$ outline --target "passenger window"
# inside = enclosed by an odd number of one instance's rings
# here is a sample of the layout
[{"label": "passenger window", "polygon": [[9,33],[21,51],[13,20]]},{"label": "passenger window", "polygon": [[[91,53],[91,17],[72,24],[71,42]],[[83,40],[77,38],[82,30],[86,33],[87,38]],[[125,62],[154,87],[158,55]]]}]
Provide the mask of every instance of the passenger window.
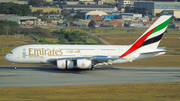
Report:
[{"label": "passenger window", "polygon": [[11,54],[13,54],[13,52],[8,52]]}]

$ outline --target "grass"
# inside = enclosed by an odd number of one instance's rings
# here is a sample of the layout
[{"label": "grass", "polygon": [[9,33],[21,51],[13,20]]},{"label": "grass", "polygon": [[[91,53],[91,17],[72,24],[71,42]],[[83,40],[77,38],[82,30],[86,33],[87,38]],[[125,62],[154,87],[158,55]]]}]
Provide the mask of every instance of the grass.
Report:
[{"label": "grass", "polygon": [[26,40],[18,38],[15,38],[15,35],[8,35],[10,36],[4,35],[0,35],[0,44],[2,48],[3,44],[5,46],[6,45],[17,44],[21,45],[19,44],[27,44]]},{"label": "grass", "polygon": [[[28,43],[26,40],[18,38],[15,38],[15,36],[15,35],[10,35],[8,36],[4,35],[0,35],[0,55],[4,55],[8,53],[10,51],[16,47],[23,45],[29,44]],[[18,37],[18,36],[17,34],[16,37]]]},{"label": "grass", "polygon": [[36,101],[43,100],[50,101],[54,100],[55,101],[60,100],[58,101],[65,100],[63,101],[69,100],[78,101],[82,100],[97,101],[144,101],[179,101],[180,97],[179,95],[180,91],[180,83],[168,83],[166,84],[140,84],[120,85],[103,85],[83,86],[75,86],[55,87],[28,87],[18,88],[20,87],[14,88],[0,88],[0,100],[31,100]]},{"label": "grass", "polygon": [[180,55],[163,55],[159,56],[151,58],[140,60],[127,63],[112,65],[113,66],[129,67],[180,67]]}]

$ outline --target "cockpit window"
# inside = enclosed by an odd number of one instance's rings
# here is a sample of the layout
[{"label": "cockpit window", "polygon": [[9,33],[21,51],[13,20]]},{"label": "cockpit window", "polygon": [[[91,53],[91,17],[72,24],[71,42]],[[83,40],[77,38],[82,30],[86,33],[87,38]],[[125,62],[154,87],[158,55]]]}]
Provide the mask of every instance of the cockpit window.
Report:
[{"label": "cockpit window", "polygon": [[9,52],[9,54],[13,54],[13,52]]}]

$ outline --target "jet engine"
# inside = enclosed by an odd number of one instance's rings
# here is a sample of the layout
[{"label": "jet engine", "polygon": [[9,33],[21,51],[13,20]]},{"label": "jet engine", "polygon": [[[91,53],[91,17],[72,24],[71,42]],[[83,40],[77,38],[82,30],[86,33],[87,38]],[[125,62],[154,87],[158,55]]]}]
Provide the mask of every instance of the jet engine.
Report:
[{"label": "jet engine", "polygon": [[92,61],[90,60],[82,59],[78,59],[77,62],[77,67],[81,69],[87,69],[92,68]]},{"label": "jet engine", "polygon": [[74,61],[73,63],[73,61],[65,60],[57,60],[57,67],[60,69],[69,69],[73,68]]}]

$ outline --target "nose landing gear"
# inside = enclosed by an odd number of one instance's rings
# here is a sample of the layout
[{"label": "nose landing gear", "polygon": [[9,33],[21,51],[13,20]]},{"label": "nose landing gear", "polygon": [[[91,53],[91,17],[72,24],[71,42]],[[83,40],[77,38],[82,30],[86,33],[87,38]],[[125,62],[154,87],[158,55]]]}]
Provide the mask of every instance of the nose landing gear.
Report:
[{"label": "nose landing gear", "polygon": [[11,63],[14,64],[14,68],[16,71],[17,67],[16,63]]}]

